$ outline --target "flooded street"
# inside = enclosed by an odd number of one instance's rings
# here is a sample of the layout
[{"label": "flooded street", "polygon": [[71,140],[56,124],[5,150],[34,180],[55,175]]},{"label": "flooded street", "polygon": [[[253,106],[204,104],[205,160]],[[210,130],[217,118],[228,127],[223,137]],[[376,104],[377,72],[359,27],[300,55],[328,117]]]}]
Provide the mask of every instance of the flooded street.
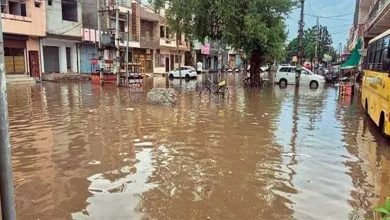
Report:
[{"label": "flooded street", "polygon": [[[246,90],[241,87],[239,77],[229,75],[230,96],[226,99],[204,96],[200,97],[196,89],[196,81],[187,82],[173,81],[170,85],[179,93],[177,106],[154,106],[146,103],[146,94],[110,86],[102,87],[90,84],[43,83],[32,86],[10,86],[8,90],[9,112],[17,211],[18,219],[291,219],[362,219],[372,217],[371,209],[390,195],[390,144],[380,136],[378,131],[366,117],[357,100],[339,100],[336,88],[326,88],[313,91],[302,88],[298,91],[292,86],[286,89],[270,86],[260,90]],[[165,78],[149,78],[145,85],[146,90],[165,85]]]}]

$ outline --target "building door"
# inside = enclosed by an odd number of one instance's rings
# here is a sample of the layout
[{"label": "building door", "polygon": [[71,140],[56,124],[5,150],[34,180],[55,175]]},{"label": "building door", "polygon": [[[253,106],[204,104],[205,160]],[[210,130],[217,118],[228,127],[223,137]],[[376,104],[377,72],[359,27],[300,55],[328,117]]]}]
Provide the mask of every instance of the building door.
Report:
[{"label": "building door", "polygon": [[170,70],[169,69],[170,62],[169,61],[169,57],[166,57],[165,62],[165,66],[167,74]]},{"label": "building door", "polygon": [[4,50],[5,66],[5,70],[7,74],[24,74],[26,73],[25,68],[25,62],[24,49],[22,48],[9,48],[5,47]]},{"label": "building door", "polygon": [[50,46],[43,46],[43,52],[44,62],[44,71],[47,73],[58,73],[60,72],[59,57],[59,49],[58,47]]},{"label": "building door", "polygon": [[30,76],[33,77],[40,78],[39,60],[39,58],[38,51],[29,51],[29,60]]},{"label": "building door", "polygon": [[174,70],[174,63],[175,63],[174,59],[174,55],[169,56],[171,57],[170,60],[171,60],[170,65],[170,69],[173,70]]}]

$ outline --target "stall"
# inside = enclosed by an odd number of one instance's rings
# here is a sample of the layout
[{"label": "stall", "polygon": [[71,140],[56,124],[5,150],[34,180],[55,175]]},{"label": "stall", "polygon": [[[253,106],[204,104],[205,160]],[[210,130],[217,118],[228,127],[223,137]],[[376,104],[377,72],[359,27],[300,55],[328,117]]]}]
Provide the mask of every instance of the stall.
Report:
[{"label": "stall", "polygon": [[352,51],[351,55],[346,62],[345,62],[341,65],[339,79],[339,94],[342,96],[352,96],[354,92],[354,87],[356,82],[356,78],[355,75],[359,74],[358,67],[360,63],[361,57],[360,51],[362,47],[362,41],[363,40],[359,39],[355,47]]}]

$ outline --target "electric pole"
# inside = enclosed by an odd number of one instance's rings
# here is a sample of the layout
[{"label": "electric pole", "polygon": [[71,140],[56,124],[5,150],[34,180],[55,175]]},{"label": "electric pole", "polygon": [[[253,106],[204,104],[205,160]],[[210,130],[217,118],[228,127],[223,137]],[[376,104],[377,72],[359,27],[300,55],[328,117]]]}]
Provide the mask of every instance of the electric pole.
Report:
[{"label": "electric pole", "polygon": [[301,2],[301,12],[299,24],[299,37],[298,35],[299,40],[299,44],[298,51],[299,49],[298,56],[298,63],[299,65],[303,65],[304,53],[304,38],[303,40],[304,34],[304,4],[305,0],[300,0]]},{"label": "electric pole", "polygon": [[126,76],[125,85],[128,86],[129,82],[129,76],[130,78],[129,69],[129,58],[128,53],[129,55],[129,49],[130,33],[130,12],[128,9],[126,17],[127,22],[127,26],[126,49],[125,60],[126,58]]},{"label": "electric pole", "polygon": [[16,219],[14,195],[13,179],[12,168],[11,149],[9,132],[8,113],[7,95],[6,88],[5,64],[4,56],[3,37],[2,22],[0,16],[0,198],[2,218],[4,220],[12,220]]},{"label": "electric pole", "polygon": [[121,70],[120,61],[120,47],[119,43],[120,39],[119,34],[119,10],[118,6],[119,2],[120,1],[116,0],[115,5],[115,40],[116,56],[114,68],[114,74],[116,74],[117,78],[117,86],[119,86],[120,82],[120,68]]},{"label": "electric pole", "polygon": [[[317,21],[316,36],[315,52],[315,58],[314,60],[316,68],[314,69],[317,69],[318,61],[319,63],[318,52],[319,36],[320,29],[319,26],[319,17],[317,17]],[[317,71],[316,72],[317,74]]]},{"label": "electric pole", "polygon": [[301,12],[299,24],[299,34],[298,57],[298,63],[297,67],[296,79],[296,87],[297,89],[300,84],[301,67],[302,67],[304,63],[304,22],[304,4],[305,0],[300,0],[301,2]]},{"label": "electric pole", "polygon": [[102,52],[102,46],[101,41],[102,43],[101,25],[101,20],[100,4],[100,0],[96,0],[97,6],[97,17],[98,35],[98,66],[97,70],[99,71],[99,75],[100,85],[103,85],[103,76],[104,78],[103,71],[103,64],[104,52]]}]

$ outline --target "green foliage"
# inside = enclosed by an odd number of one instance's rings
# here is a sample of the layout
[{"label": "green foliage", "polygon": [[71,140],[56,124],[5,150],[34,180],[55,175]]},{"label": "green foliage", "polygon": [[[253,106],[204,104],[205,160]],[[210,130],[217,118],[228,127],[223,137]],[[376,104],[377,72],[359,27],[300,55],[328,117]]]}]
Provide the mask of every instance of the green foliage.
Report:
[{"label": "green foliage", "polygon": [[237,49],[242,49],[250,56],[255,51],[260,51],[263,60],[283,57],[284,44],[286,37],[284,21],[284,17],[291,9],[295,3],[294,0],[195,0],[150,0],[153,6],[162,8],[165,3],[169,6],[165,12],[169,25],[174,32],[183,33],[202,42],[206,39],[219,41],[232,46]]},{"label": "green foliage", "polygon": [[[333,43],[332,38],[328,31],[326,26],[319,26],[318,45],[318,56],[320,61],[322,60],[325,54],[327,54],[333,57],[333,59],[336,58],[336,51],[333,47],[329,46]],[[307,29],[304,33],[304,50],[305,58],[313,61],[315,57],[315,51],[317,35],[317,26],[313,26],[312,28]],[[298,53],[298,38],[296,38],[291,41],[287,47],[286,51],[287,59],[291,59],[292,56],[296,56]]]},{"label": "green foliage", "polygon": [[390,198],[387,198],[384,205],[376,208],[373,210],[379,213],[381,215],[382,219],[386,220],[390,220]]},{"label": "green foliage", "polygon": [[160,12],[161,8],[163,8],[165,4],[165,0],[148,0],[148,1],[155,10],[155,12]]}]

